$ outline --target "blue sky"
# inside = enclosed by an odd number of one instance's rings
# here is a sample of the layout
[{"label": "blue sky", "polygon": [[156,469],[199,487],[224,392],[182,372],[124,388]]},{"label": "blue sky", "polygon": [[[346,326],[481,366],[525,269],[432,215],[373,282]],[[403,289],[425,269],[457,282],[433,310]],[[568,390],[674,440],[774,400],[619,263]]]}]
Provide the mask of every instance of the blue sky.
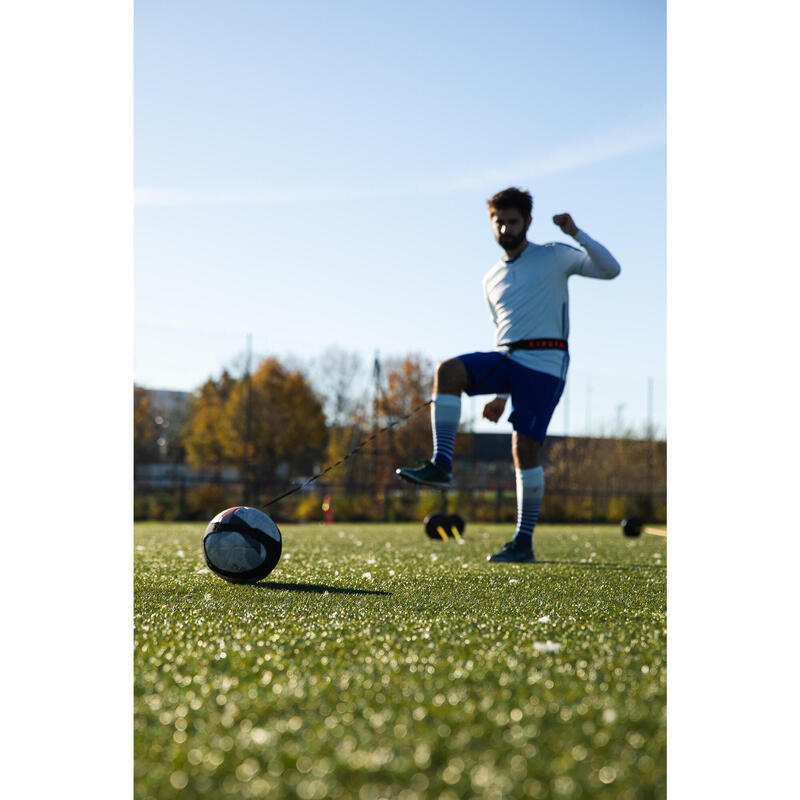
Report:
[{"label": "blue sky", "polygon": [[[492,330],[479,281],[501,254],[492,238],[485,207],[486,197],[510,184],[521,185],[535,195],[531,241],[569,241],[550,221],[555,212],[570,211],[579,226],[608,247],[622,264],[622,276],[613,282],[571,279],[571,365],[566,395],[552,422],[551,433],[609,432],[620,423],[642,429],[648,413],[648,381],[654,381],[654,421],[662,433],[666,431],[666,94],[665,5],[661,2],[410,3],[314,2],[159,3],[141,0],[135,4],[135,380],[147,386],[190,390],[240,355],[250,332],[255,354],[311,360],[332,345],[371,357],[419,352],[434,360],[492,346]],[[479,430],[511,430],[506,422]]]},{"label": "blue sky", "polygon": [[[403,337],[436,322],[435,292],[462,290],[470,305],[437,329],[442,352],[491,336],[478,282],[497,254],[484,218],[482,201],[506,175],[491,174],[475,192],[386,204],[385,170],[401,185],[459,178],[548,156],[545,145],[572,147],[643,126],[663,112],[663,4],[503,5],[504,18],[472,6],[434,6],[442,23],[427,41],[461,42],[461,58],[436,61],[429,47],[391,49],[388,34],[345,49],[358,14],[321,20],[326,35],[349,65],[349,92],[372,83],[356,57],[390,58],[409,74],[422,59],[426,78],[412,86],[428,116],[408,119],[411,103],[385,99],[385,73],[366,101],[346,103],[343,69],[329,61],[320,68],[308,44],[324,6],[290,24],[276,18],[273,46],[227,49],[240,32],[266,43],[263,15],[287,13],[261,2],[230,18],[232,4],[206,4],[146,3],[123,0],[44,1],[0,6],[6,116],[2,168],[4,298],[4,451],[10,464],[4,490],[15,506],[59,518],[37,553],[37,573],[48,575],[48,593],[31,593],[30,571],[14,570],[3,585],[7,610],[25,593],[26,613],[4,617],[8,638],[37,657],[7,662],[14,686],[50,687],[48,727],[62,745],[48,752],[50,770],[42,771],[39,750],[17,747],[11,789],[57,793],[84,753],[69,745],[93,736],[94,767],[79,776],[86,796],[109,796],[108,786],[128,786],[130,770],[129,631],[131,562],[132,472],[130,361],[135,298],[136,380],[187,387],[218,370],[253,332],[256,349],[307,341],[305,326],[324,298],[328,310],[309,327],[331,325],[340,344],[358,310],[367,319],[353,340],[404,352]],[[669,452],[670,786],[674,796],[780,796],[793,781],[792,691],[780,680],[742,682],[741,671],[726,669],[733,648],[776,664],[792,662],[798,536],[794,536],[797,434],[797,267],[791,235],[797,227],[800,123],[795,108],[799,7],[777,0],[748,4],[671,0],[669,4]],[[609,390],[608,412],[645,394],[644,375],[657,378],[657,418],[663,415],[663,148],[642,149],[547,176],[523,175],[539,204],[532,238],[546,241],[546,211],[562,205],[621,258],[624,274],[610,285],[573,281],[572,428],[580,427],[586,374],[593,374],[594,418],[599,418],[600,374]],[[229,72],[234,61],[277,52],[282,41],[297,55],[242,101],[250,68]],[[88,670],[79,658],[60,662],[60,684],[50,678],[51,653],[96,640],[101,626],[105,670]],[[373,301],[391,324],[384,325],[370,304],[354,310],[355,277],[367,273],[382,278],[399,263],[403,273]],[[10,697],[21,743],[41,735],[42,715],[30,713],[30,691]],[[332,113],[297,140],[338,74],[344,82]],[[196,204],[136,206],[135,246],[131,214],[134,172],[138,192]],[[7,536],[6,561],[30,563],[30,538]],[[263,202],[268,192],[318,190],[318,202]],[[385,198],[359,203],[335,201],[365,184]],[[303,305],[286,299],[300,269],[308,278]],[[351,135],[326,148],[326,136],[353,119]],[[520,66],[521,83],[508,84],[509,59]],[[744,728],[774,731],[771,737],[741,737]],[[424,39],[426,10],[411,15]],[[523,52],[503,46],[516,38],[531,44]],[[289,107],[270,102],[282,94],[296,99]],[[439,102],[422,102],[433,84]],[[99,715],[107,735],[94,736]]]}]

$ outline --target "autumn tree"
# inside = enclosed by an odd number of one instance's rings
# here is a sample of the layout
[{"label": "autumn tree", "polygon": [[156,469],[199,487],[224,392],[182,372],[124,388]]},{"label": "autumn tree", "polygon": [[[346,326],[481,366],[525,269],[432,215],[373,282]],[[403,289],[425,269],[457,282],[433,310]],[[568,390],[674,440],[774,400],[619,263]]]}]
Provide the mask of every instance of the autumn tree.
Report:
[{"label": "autumn tree", "polygon": [[241,380],[236,383],[225,406],[225,424],[222,429],[226,457],[232,463],[245,465],[246,470],[259,480],[274,480],[278,466],[285,463],[289,475],[307,475],[321,459],[326,437],[326,421],[321,402],[300,370],[286,370],[276,358],[266,358],[248,380]]},{"label": "autumn tree", "polygon": [[182,440],[186,453],[187,463],[196,468],[212,468],[216,470],[233,463],[228,451],[227,443],[231,437],[227,405],[237,381],[225,369],[218,381],[210,378],[191,395],[187,420],[184,426]]},{"label": "autumn tree", "polygon": [[[406,416],[430,399],[433,374],[433,364],[429,359],[417,354],[411,354],[402,359],[390,359],[386,361],[384,370],[386,385],[378,400],[379,421],[383,425],[394,422]],[[395,466],[430,457],[431,443],[431,433],[430,410],[426,407],[392,430],[389,444],[393,457],[399,462]]]},{"label": "autumn tree", "polygon": [[[410,354],[404,358],[388,360],[385,368],[386,388],[378,401],[382,424],[393,422],[409,414],[432,397],[434,366],[430,360],[417,354]],[[392,436],[392,448],[401,465],[430,458],[432,445],[430,405],[394,429]],[[469,450],[467,435],[461,429],[456,439],[456,455]]]}]

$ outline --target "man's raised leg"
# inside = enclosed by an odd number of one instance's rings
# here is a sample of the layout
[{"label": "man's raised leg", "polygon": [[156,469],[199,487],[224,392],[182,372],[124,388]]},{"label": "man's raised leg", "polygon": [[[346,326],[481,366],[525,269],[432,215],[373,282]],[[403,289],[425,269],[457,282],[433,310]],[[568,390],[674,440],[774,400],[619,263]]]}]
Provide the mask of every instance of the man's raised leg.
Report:
[{"label": "man's raised leg", "polygon": [[467,387],[467,370],[459,358],[453,358],[439,364],[434,377],[433,400],[431,407],[431,418],[433,442],[433,458],[415,469],[407,468],[400,468],[395,471],[398,477],[414,483],[442,488],[450,486],[455,439],[460,419],[461,403],[461,394]]}]

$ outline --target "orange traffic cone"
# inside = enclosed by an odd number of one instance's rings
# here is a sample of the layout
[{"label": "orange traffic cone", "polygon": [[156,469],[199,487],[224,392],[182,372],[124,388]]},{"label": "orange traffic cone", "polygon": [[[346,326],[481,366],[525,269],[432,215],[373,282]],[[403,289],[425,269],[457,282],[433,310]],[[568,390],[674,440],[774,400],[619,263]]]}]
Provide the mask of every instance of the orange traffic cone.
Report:
[{"label": "orange traffic cone", "polygon": [[323,517],[324,523],[329,524],[334,522],[334,517],[333,515],[331,495],[325,495],[322,505]]}]

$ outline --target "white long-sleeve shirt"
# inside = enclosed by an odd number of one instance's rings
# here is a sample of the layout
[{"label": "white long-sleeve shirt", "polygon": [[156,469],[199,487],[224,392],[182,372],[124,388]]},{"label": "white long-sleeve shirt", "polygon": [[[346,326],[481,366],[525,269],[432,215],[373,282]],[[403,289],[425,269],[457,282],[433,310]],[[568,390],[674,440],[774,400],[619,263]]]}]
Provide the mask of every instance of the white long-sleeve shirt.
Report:
[{"label": "white long-sleeve shirt", "polygon": [[[510,261],[501,260],[483,277],[483,289],[495,327],[495,345],[497,350],[505,350],[504,345],[515,341],[539,338],[557,338],[567,340],[569,333],[568,278],[573,275],[604,279],[612,279],[620,273],[620,265],[604,247],[579,230],[574,238],[583,246],[583,250],[559,243],[538,244],[530,243],[518,257]],[[558,350],[516,350],[509,356],[515,361],[527,367],[560,377],[565,378],[569,360],[568,354]]]}]

